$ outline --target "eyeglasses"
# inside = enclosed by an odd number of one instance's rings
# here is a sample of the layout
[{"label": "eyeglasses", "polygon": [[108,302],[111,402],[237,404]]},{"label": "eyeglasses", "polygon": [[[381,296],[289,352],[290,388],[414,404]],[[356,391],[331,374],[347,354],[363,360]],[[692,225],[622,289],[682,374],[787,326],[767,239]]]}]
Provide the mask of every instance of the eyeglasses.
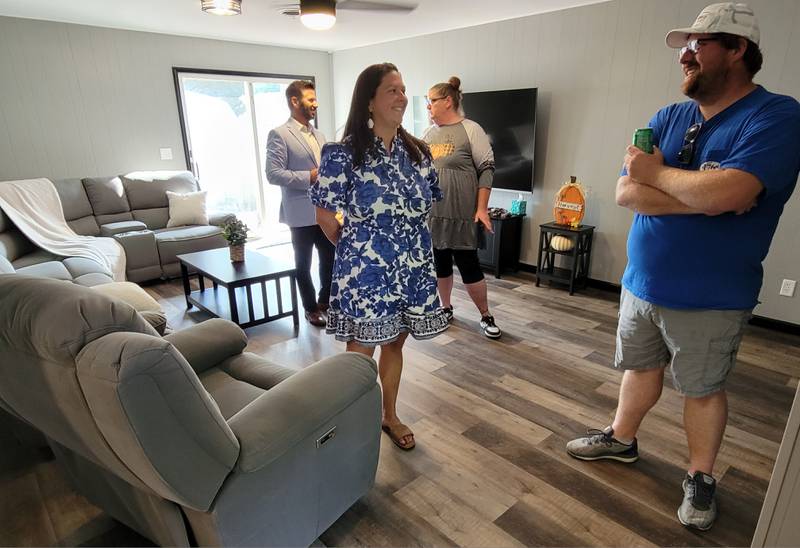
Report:
[{"label": "eyeglasses", "polygon": [[702,125],[701,123],[696,123],[688,128],[684,136],[683,144],[678,154],[678,161],[681,165],[686,166],[690,165],[693,162],[695,143],[699,135]]},{"label": "eyeglasses", "polygon": [[696,54],[707,42],[718,41],[720,40],[720,37],[716,37],[701,38],[688,41],[686,46],[680,48],[678,57],[680,58],[687,52],[692,52],[692,54]]},{"label": "eyeglasses", "polygon": [[430,105],[434,104],[435,102],[439,100],[446,99],[446,96],[442,97],[440,97],[430,98],[426,96],[425,99],[427,104]]}]

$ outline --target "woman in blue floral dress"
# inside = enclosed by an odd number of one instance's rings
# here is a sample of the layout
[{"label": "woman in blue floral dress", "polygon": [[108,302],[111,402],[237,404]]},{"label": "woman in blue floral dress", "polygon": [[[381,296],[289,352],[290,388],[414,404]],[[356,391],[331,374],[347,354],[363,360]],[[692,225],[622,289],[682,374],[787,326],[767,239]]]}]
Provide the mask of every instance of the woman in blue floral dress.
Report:
[{"label": "woman in blue floral dress", "polygon": [[[408,334],[419,339],[430,338],[444,331],[448,325],[447,318],[439,303],[431,240],[427,219],[433,201],[442,197],[428,147],[400,127],[408,101],[401,76],[394,65],[386,63],[368,67],[358,76],[342,142],[324,145],[317,179],[308,193],[317,210],[317,221],[330,240],[337,245],[327,329],[339,340],[347,342],[347,350],[372,356],[376,346],[380,346],[379,372],[383,391],[383,429],[401,449],[412,449],[415,444],[412,431],[397,418],[396,403],[403,362],[402,349]],[[335,217],[337,211],[343,212],[344,222],[341,228]]]}]

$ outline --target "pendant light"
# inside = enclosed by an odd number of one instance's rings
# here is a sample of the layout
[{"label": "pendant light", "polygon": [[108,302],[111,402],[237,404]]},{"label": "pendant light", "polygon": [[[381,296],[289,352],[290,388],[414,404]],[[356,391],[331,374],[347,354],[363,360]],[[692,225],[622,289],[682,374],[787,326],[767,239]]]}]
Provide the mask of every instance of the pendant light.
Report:
[{"label": "pendant light", "polygon": [[241,4],[242,0],[201,0],[201,7],[202,11],[216,15],[237,15],[241,14]]},{"label": "pendant light", "polygon": [[336,18],[335,0],[301,0],[300,5],[300,18],[303,25],[312,30],[327,30],[334,26]]}]

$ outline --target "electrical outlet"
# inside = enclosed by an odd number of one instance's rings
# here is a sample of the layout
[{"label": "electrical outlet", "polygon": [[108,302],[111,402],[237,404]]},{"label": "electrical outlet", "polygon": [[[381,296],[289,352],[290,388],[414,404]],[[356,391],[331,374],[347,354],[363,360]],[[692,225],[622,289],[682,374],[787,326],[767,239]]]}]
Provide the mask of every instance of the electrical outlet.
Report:
[{"label": "electrical outlet", "polygon": [[173,158],[172,148],[160,148],[160,159],[163,160],[172,160]]},{"label": "electrical outlet", "polygon": [[794,296],[795,289],[796,285],[796,281],[789,279],[783,279],[780,289],[779,293],[781,296],[792,297]]}]

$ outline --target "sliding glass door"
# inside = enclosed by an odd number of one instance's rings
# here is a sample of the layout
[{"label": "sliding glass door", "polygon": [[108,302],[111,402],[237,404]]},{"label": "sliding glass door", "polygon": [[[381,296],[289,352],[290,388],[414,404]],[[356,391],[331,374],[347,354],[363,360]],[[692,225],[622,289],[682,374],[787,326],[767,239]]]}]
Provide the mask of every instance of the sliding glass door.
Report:
[{"label": "sliding glass door", "polygon": [[208,191],[208,205],[211,210],[231,211],[246,222],[255,236],[261,237],[264,245],[290,242],[288,228],[277,221],[281,196],[279,187],[267,184],[265,173],[265,156],[267,137],[270,130],[286,121],[290,117],[285,98],[285,89],[293,79],[313,79],[301,76],[272,75],[222,72],[175,68],[174,73],[181,114],[187,163],[198,178],[203,189]]}]

